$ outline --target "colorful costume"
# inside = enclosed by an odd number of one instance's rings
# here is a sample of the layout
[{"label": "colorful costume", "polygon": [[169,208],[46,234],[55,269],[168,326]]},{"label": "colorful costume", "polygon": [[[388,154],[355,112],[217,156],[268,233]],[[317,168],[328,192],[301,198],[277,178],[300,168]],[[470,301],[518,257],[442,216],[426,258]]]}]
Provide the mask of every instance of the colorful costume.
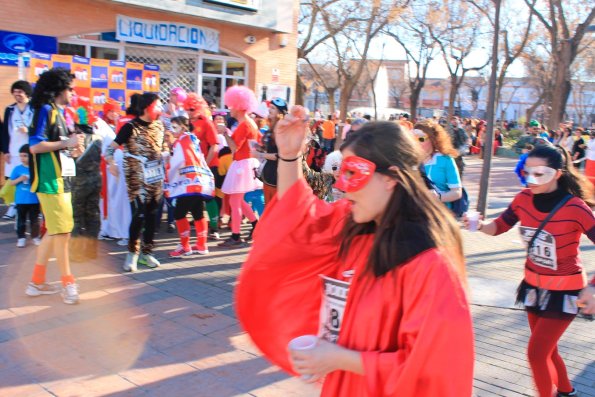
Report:
[{"label": "colorful costume", "polygon": [[293,338],[305,334],[317,334],[344,347],[361,352],[365,376],[338,370],[327,375],[321,395],[329,397],[450,396],[471,396],[473,365],[473,335],[469,308],[463,287],[454,267],[442,253],[434,248],[422,251],[382,277],[375,277],[364,269],[375,238],[373,234],[356,237],[345,258],[339,258],[338,253],[343,225],[349,214],[349,203],[343,199],[331,205],[315,198],[305,181],[301,180],[292,186],[279,201],[275,196],[255,234],[254,246],[240,276],[236,297],[238,316],[243,327],[267,358],[287,371],[292,372],[286,344]]},{"label": "colorful costume", "polygon": [[[173,146],[173,152],[167,170],[167,181],[164,186],[166,196],[171,199],[175,199],[174,210],[174,217],[180,237],[181,248],[171,253],[170,256],[177,257],[190,254],[194,251],[203,254],[209,253],[206,245],[207,239],[207,223],[204,217],[204,204],[203,199],[211,199],[215,193],[215,186],[213,174],[208,167],[200,148],[198,139],[192,133],[182,133],[175,142]],[[186,217],[188,212],[192,213],[196,230],[197,244],[191,248],[189,243],[190,239],[190,225]]]},{"label": "colorful costume", "polygon": [[[578,256],[580,236],[585,233],[591,241],[595,242],[595,219],[591,210],[581,199],[572,196],[553,216],[545,225],[533,244],[525,263],[525,277],[519,288],[517,302],[522,303],[527,311],[531,333],[528,349],[528,359],[539,395],[550,397],[553,392],[552,386],[555,382],[559,392],[569,393],[572,389],[564,362],[557,350],[557,342],[578,312],[576,301],[579,293],[587,284],[586,276]],[[505,212],[495,221],[497,226],[496,235],[506,232],[520,221],[520,232],[524,241],[528,243],[544,219],[552,210],[568,193],[560,189],[550,193],[535,195],[528,188],[518,194]]]}]

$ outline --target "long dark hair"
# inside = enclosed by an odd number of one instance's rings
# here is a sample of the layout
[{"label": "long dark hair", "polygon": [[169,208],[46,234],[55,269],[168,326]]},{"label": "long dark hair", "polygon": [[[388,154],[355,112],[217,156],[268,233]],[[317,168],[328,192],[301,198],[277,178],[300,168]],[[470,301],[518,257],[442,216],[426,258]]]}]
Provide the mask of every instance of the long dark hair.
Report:
[{"label": "long dark hair", "polygon": [[563,190],[583,200],[591,207],[595,206],[594,192],[593,185],[588,181],[586,177],[579,173],[573,164],[572,157],[567,150],[560,146],[540,145],[531,151],[527,156],[531,158],[539,158],[545,160],[548,167],[562,171],[562,174],[558,180],[558,187]]},{"label": "long dark hair", "polygon": [[459,228],[449,211],[434,197],[426,187],[418,167],[422,162],[423,154],[410,133],[401,129],[396,122],[371,122],[365,124],[357,133],[349,136],[340,149],[349,149],[358,156],[375,163],[377,172],[392,177],[398,181],[383,215],[381,223],[377,226],[374,221],[358,224],[350,217],[346,223],[341,237],[340,256],[345,257],[354,238],[363,234],[375,233],[374,241],[367,267],[376,277],[380,277],[410,259],[411,255],[404,254],[408,248],[403,243],[403,236],[407,236],[407,228],[414,224],[422,232],[419,233],[426,242],[425,247],[435,247],[445,250],[462,277],[465,272],[461,237]]},{"label": "long dark hair", "polygon": [[126,109],[126,113],[127,115],[140,116],[138,107],[140,102],[141,94],[137,93],[135,93],[131,95],[130,100],[130,104],[128,108]]},{"label": "long dark hair", "polygon": [[67,69],[57,67],[59,68],[53,68],[41,74],[36,84],[32,94],[31,105],[33,109],[38,109],[45,105],[54,101],[56,97],[65,90],[68,89],[75,76]]}]

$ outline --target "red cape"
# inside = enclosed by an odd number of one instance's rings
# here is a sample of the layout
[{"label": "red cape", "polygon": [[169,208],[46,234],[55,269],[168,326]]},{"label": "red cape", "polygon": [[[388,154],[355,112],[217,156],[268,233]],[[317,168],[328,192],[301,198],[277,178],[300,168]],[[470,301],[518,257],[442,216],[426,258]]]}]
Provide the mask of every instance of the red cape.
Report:
[{"label": "red cape", "polygon": [[315,198],[303,179],[295,184],[279,201],[275,198],[268,206],[255,234],[254,247],[242,269],[236,294],[237,311],[241,324],[268,359],[293,374],[287,352],[287,343],[298,335],[318,333],[322,290],[319,274],[341,279],[344,270],[354,269],[355,273],[349,291],[338,344],[362,353],[365,375],[361,376],[343,371],[335,371],[326,377],[321,396],[338,397],[471,396],[473,375],[473,335],[470,311],[464,289],[453,265],[436,249],[427,250],[383,277],[377,278],[363,271],[373,242],[373,234],[355,239],[344,262],[337,257],[341,229],[350,209],[345,200],[332,204],[327,204]]}]

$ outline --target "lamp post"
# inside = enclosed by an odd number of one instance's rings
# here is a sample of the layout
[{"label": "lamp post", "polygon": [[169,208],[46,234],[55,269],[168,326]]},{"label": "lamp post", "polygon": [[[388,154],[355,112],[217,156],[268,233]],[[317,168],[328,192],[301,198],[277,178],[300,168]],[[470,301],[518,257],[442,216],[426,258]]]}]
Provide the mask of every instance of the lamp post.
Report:
[{"label": "lamp post", "polygon": [[487,195],[489,190],[491,163],[493,151],[494,127],[495,96],[496,94],[496,79],[498,68],[499,35],[500,21],[500,16],[501,0],[493,0],[495,8],[494,29],[492,53],[492,66],[489,87],[487,110],[487,122],[486,133],[484,139],[484,156],[477,207],[477,210],[485,216],[487,205]]}]

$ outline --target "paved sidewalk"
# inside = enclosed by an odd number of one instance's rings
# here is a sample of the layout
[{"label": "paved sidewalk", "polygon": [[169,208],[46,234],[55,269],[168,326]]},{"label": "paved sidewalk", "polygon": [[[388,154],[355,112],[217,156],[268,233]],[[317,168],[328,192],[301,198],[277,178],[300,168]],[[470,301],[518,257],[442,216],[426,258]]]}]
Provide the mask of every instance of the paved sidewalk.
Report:
[{"label": "paved sidewalk", "polygon": [[[163,260],[163,266],[156,270],[143,269],[136,274],[123,274],[119,271],[126,251],[112,242],[101,242],[101,260],[72,266],[81,286],[81,305],[65,306],[58,295],[30,298],[24,295],[24,288],[29,279],[34,258],[34,246],[18,250],[12,224],[0,220],[0,396],[172,396],[215,397],[248,396],[268,397],[317,396],[317,389],[285,375],[262,358],[239,327],[233,310],[233,291],[239,270],[248,250],[219,251],[212,242],[210,256],[178,260],[166,259],[167,254],[177,242],[177,234],[159,233],[158,257]],[[511,294],[521,277],[523,252],[518,235],[513,231],[497,237],[463,231],[473,302],[477,348],[475,396],[532,396],[533,392],[524,353],[528,336],[524,313],[511,307]],[[595,361],[594,345],[595,323],[577,319],[561,340],[560,349],[576,387],[585,396],[595,397]],[[495,159],[494,178],[489,214],[495,215],[503,210],[518,190],[516,178],[510,170],[514,161]],[[478,160],[469,160],[465,179],[470,195],[475,196],[480,165]],[[591,273],[595,270],[593,245],[587,240],[583,243],[582,257]],[[49,266],[49,280],[58,280],[57,266]]]}]

